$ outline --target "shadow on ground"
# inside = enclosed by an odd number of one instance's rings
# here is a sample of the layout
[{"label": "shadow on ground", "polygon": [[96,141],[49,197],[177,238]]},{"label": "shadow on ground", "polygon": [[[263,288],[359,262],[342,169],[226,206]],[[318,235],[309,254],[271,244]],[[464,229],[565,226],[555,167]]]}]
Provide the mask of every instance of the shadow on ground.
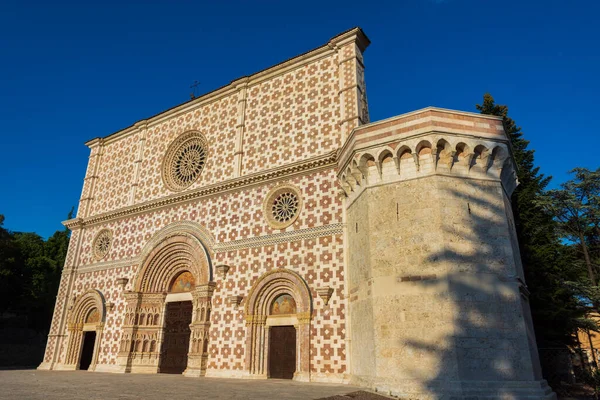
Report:
[{"label": "shadow on ground", "polygon": [[343,395],[339,395],[318,399],[316,400],[384,400],[391,399],[391,397],[385,396],[378,394],[370,392],[364,391],[358,391],[350,393]]}]

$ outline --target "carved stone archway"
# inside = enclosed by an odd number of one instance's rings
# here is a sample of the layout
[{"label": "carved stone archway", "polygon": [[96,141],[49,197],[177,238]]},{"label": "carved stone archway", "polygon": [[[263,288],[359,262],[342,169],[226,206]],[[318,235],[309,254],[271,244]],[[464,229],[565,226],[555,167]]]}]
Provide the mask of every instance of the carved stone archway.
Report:
[{"label": "carved stone archway", "polygon": [[[166,303],[170,301],[192,301],[192,322],[190,326],[191,332],[187,368],[183,375],[192,376],[204,375],[206,367],[209,320],[212,293],[214,289],[212,278],[211,252],[204,241],[212,242],[206,232],[193,223],[179,222],[168,226],[155,235],[144,248],[139,269],[133,284],[133,291],[125,293],[126,304],[125,319],[118,360],[119,364],[124,372],[139,372],[154,373],[159,372],[161,352],[164,336]],[[174,278],[188,271],[193,277],[195,288],[185,293],[168,293]],[[203,345],[197,345],[200,340]]]},{"label": "carved stone archway", "polygon": [[84,332],[96,331],[96,335],[91,362],[88,369],[90,371],[95,371],[102,334],[106,316],[105,300],[101,292],[94,289],[90,289],[83,293],[75,301],[68,322],[68,333],[69,337],[65,364],[63,369],[79,369],[84,335]]},{"label": "carved stone archway", "polygon": [[312,312],[312,301],[310,291],[304,279],[295,272],[280,267],[261,276],[253,286],[245,306],[247,332],[246,337],[246,356],[245,365],[250,377],[257,378],[266,378],[270,375],[268,370],[269,338],[270,326],[280,325],[270,315],[270,308],[275,299],[284,294],[290,294],[296,302],[296,313],[289,316],[285,324],[292,325],[296,328],[296,369],[293,380],[310,381],[310,323]]}]

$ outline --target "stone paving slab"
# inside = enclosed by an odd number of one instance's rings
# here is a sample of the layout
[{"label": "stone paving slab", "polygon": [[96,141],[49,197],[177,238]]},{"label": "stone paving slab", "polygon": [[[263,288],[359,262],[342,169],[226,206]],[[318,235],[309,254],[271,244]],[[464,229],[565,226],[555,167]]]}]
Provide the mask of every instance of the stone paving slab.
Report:
[{"label": "stone paving slab", "polygon": [[[187,378],[180,375],[156,374],[117,374],[80,371],[38,371],[33,369],[0,371],[0,399],[60,400],[83,399],[97,400],[114,399],[181,400],[200,399],[309,399],[328,398],[341,399],[356,398],[358,388],[346,385],[298,382],[287,380],[254,380],[203,378]],[[385,399],[372,393],[373,397],[360,397],[360,399]]]}]

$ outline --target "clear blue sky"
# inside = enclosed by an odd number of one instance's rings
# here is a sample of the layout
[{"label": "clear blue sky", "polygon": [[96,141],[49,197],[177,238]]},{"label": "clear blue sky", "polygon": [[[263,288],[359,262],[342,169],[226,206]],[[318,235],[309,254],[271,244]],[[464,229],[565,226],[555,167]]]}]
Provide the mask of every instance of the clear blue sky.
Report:
[{"label": "clear blue sky", "polygon": [[201,94],[323,44],[335,34],[360,25],[373,42],[365,54],[367,87],[372,121],[431,105],[474,112],[485,91],[490,91],[498,103],[510,106],[510,114],[522,127],[543,173],[554,176],[553,186],[568,178],[567,171],[577,166],[598,168],[600,68],[600,4],[597,0],[533,1],[444,0],[340,1],[172,1],[36,2],[4,0],[0,6],[0,214],[6,215],[5,227],[15,231],[35,231],[46,237],[61,227],[71,206],[78,203],[89,151],[82,143],[94,137],[104,136],[187,100],[193,80],[201,81]]}]

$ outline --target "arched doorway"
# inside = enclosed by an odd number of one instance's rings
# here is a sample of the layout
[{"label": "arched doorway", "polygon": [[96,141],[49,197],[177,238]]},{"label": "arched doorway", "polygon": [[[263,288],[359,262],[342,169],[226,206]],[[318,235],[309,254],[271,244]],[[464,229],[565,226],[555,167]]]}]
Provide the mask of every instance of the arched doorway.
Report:
[{"label": "arched doorway", "polygon": [[305,281],[295,272],[282,268],[273,270],[261,276],[253,286],[245,306],[247,331],[246,354],[246,368],[251,376],[266,378],[285,378],[304,381],[309,381],[310,377],[309,363],[310,339],[310,322],[312,310],[312,302],[309,289]]},{"label": "arched doorway", "polygon": [[125,293],[126,303],[126,315],[120,351],[118,355],[119,363],[126,372],[152,372],[183,373],[190,376],[204,375],[207,355],[203,346],[194,345],[199,340],[208,340],[209,321],[206,317],[206,310],[210,309],[214,283],[210,282],[212,277],[210,253],[200,239],[196,229],[190,229],[191,225],[185,223],[171,226],[162,231],[151,240],[142,253],[142,262],[134,282],[134,291]]},{"label": "arched doorway", "polygon": [[97,362],[97,358],[105,319],[105,310],[104,299],[100,291],[94,290],[88,290],[77,298],[73,307],[69,320],[68,328],[69,334],[65,367],[69,369],[95,370]]}]

